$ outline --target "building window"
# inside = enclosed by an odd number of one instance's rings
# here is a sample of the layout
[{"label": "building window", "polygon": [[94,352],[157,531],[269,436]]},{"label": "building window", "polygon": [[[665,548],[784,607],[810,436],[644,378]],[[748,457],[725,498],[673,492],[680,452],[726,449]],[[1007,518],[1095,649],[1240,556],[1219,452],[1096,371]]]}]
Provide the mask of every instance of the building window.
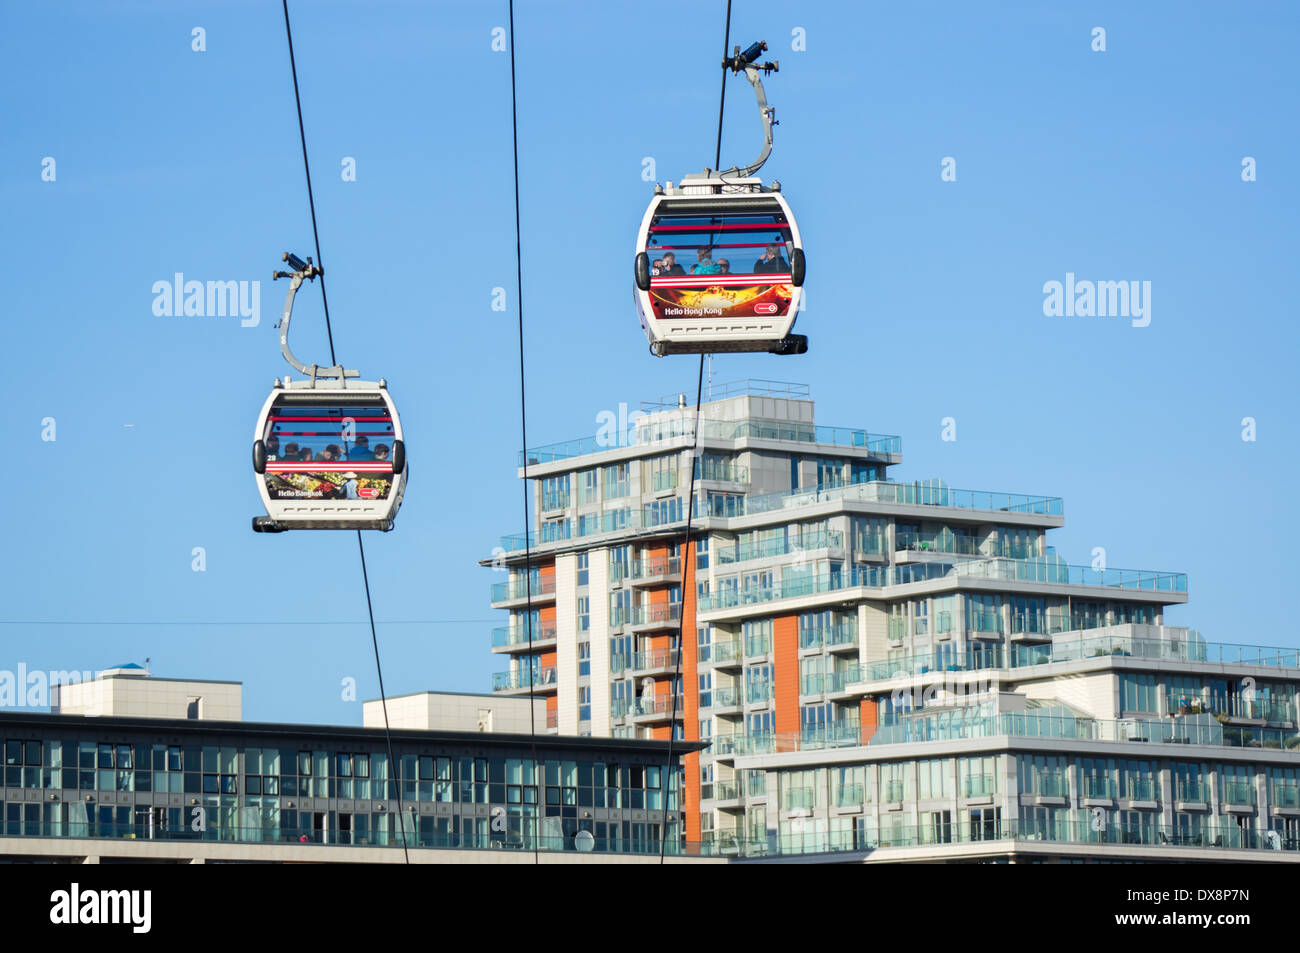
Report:
[{"label": "building window", "polygon": [[598,502],[598,472],[596,468],[580,471],[577,475],[577,501],[579,505]]},{"label": "building window", "polygon": [[587,632],[590,627],[590,597],[579,597],[577,600],[577,615],[579,631]]},{"label": "building window", "polygon": [[542,480],[542,507],[543,511],[566,508],[569,504],[569,474],[547,477]]},{"label": "building window", "polygon": [[705,537],[695,541],[695,548],[697,564],[697,570],[705,570],[709,568],[709,538]]},{"label": "building window", "polygon": [[579,686],[578,690],[579,710],[579,722],[589,722],[591,719],[591,690],[590,686]]},{"label": "building window", "polygon": [[607,465],[604,469],[604,498],[608,500],[627,496],[629,492],[628,477],[628,467],[627,462]]},{"label": "building window", "polygon": [[589,585],[589,553],[584,551],[577,555],[577,584],[579,587]]},{"label": "building window", "polygon": [[578,676],[590,676],[590,668],[591,646],[589,641],[585,641],[577,643],[578,668]]},{"label": "building window", "polygon": [[1154,674],[1122,674],[1121,679],[1121,710],[1128,712],[1137,711],[1154,713],[1158,710],[1156,698],[1156,684]]}]

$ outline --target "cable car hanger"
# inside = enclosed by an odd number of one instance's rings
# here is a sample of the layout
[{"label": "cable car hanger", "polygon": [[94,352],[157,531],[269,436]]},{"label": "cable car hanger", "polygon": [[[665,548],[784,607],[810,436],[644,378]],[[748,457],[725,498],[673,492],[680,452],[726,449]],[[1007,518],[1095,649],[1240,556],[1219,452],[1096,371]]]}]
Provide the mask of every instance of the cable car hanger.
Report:
[{"label": "cable car hanger", "polygon": [[291,279],[285,302],[285,307],[276,326],[280,331],[280,348],[285,360],[298,371],[309,376],[308,381],[296,382],[299,386],[315,388],[317,379],[338,380],[341,387],[346,387],[346,379],[359,377],[359,371],[345,368],[337,364],[331,367],[323,368],[316,364],[308,366],[298,360],[289,347],[287,340],[295,296],[304,279],[314,282],[316,277],[323,274],[323,269],[314,264],[310,255],[305,262],[292,253],[284,252],[281,260],[287,262],[295,270],[291,272],[273,271],[273,281],[286,277]]},{"label": "cable car hanger", "polygon": [[755,93],[764,131],[764,144],[759,156],[754,162],[742,168],[734,166],[724,172],[718,172],[719,177],[737,174],[741,177],[751,177],[764,165],[770,155],[773,143],[773,126],[780,124],[775,118],[775,108],[767,103],[760,73],[779,72],[779,61],[757,64],[757,59],[767,48],[765,41],[757,41],[742,53],[738,44],[735,48],[733,56],[722,61],[722,69],[731,71],[734,76],[743,70]]}]

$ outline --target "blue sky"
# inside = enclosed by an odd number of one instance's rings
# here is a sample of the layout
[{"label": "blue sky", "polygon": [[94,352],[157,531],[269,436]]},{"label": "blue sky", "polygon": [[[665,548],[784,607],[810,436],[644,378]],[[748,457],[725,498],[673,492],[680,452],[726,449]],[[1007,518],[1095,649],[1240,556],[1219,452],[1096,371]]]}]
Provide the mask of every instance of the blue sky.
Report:
[{"label": "blue sky", "polygon": [[[782,70],[765,84],[780,121],[765,177],[781,179],[805,237],[809,266],[805,357],[723,356],[713,361],[716,381],[761,377],[810,383],[822,423],[903,435],[902,480],[940,476],[956,487],[1062,495],[1068,524],[1054,534],[1058,552],[1081,564],[1101,545],[1113,567],[1188,571],[1192,601],[1169,616],[1217,641],[1296,646],[1283,596],[1293,588],[1296,331],[1298,10],[1294,4],[944,3],[799,5],[737,0],[732,42],[766,39]],[[354,535],[250,533],[259,502],[248,458],[253,425],[272,378],[285,372],[272,326],[285,288],[268,280],[282,250],[313,251],[281,11],[278,2],[7,4],[1,33],[0,264],[7,313],[2,438],[9,460],[0,669],[97,669],[150,656],[157,674],[243,680],[247,719],[359,723],[359,705],[341,700],[340,680],[355,677],[363,698],[377,693]],[[396,532],[366,538],[388,692],[486,689],[500,662],[489,654],[491,572],[475,564],[523,519],[514,466],[520,438],[508,56],[490,49],[505,3],[297,2],[290,5],[336,347],[346,365],[389,380],[408,435],[413,477]],[[599,411],[694,387],[694,358],[650,358],[630,300],[632,243],[649,194],[641,160],[653,156],[660,181],[713,164],[723,3],[519,2],[517,16],[529,443],[591,435]],[[1082,279],[1151,281],[1151,321],[1043,316],[1043,284],[1070,272]],[[261,320],[154,316],[152,285],[178,272],[193,280],[260,280]],[[757,153],[759,125],[747,84],[730,83],[722,162],[744,163]],[[309,361],[328,359],[318,289],[308,286],[295,309],[293,348]],[[495,286],[509,288],[509,311],[490,309]],[[956,158],[956,182],[939,179],[944,156]],[[956,418],[957,441],[940,440],[943,417]],[[1241,181],[1244,156],[1256,158],[1257,182]],[[1242,417],[1257,419],[1257,440],[1242,441]],[[1106,52],[1091,50],[1093,27],[1106,28]],[[341,180],[343,157],[356,159],[357,181]],[[191,50],[192,28],[206,30],[206,52]],[[192,548],[202,546],[207,571],[192,572]],[[56,419],[56,441],[41,440],[45,417]],[[55,181],[42,181],[43,158],[55,158]]]}]

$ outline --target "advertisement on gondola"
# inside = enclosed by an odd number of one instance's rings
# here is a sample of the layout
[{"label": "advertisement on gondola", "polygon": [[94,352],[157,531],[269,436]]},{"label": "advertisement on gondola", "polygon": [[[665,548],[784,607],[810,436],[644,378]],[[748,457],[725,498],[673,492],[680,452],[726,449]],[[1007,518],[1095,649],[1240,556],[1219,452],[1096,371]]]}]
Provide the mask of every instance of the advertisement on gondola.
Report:
[{"label": "advertisement on gondola", "polygon": [[387,499],[392,488],[393,475],[390,466],[373,465],[369,467],[355,466],[351,468],[316,468],[304,463],[277,463],[267,461],[265,479],[269,496],[273,500],[293,501],[298,500],[343,500],[374,501]]},{"label": "advertisement on gondola", "polygon": [[699,279],[657,278],[651,281],[650,298],[657,319],[738,318],[750,317],[769,318],[782,317],[788,314],[794,290],[790,281],[775,284],[767,282],[755,284],[751,278],[746,283],[720,282],[703,283]]}]

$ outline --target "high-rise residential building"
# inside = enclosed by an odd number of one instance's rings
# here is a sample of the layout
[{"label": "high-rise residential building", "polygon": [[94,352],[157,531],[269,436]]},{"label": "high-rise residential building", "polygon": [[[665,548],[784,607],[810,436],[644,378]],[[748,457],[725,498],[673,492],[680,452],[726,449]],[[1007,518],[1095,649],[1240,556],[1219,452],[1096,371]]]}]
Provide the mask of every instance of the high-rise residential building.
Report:
[{"label": "high-rise residential building", "polygon": [[[899,482],[900,438],[816,423],[807,386],[752,380],[710,389],[696,422],[684,396],[598,414],[594,436],[526,451],[535,515],[529,538],[508,536],[488,564],[505,575],[492,590],[492,606],[510,613],[491,641],[504,663],[492,690],[545,697],[548,730],[563,734],[701,741],[710,746],[684,759],[685,837],[743,857],[852,851],[873,859],[1034,859],[1252,850],[1254,859],[1300,860],[1296,710],[1300,652],[1207,644],[1196,632],[1166,624],[1165,609],[1188,600],[1185,574],[1070,564],[1048,542],[1048,531],[1064,524],[1059,497],[952,488],[939,479]],[[692,481],[695,501],[690,546],[684,536]]]}]

